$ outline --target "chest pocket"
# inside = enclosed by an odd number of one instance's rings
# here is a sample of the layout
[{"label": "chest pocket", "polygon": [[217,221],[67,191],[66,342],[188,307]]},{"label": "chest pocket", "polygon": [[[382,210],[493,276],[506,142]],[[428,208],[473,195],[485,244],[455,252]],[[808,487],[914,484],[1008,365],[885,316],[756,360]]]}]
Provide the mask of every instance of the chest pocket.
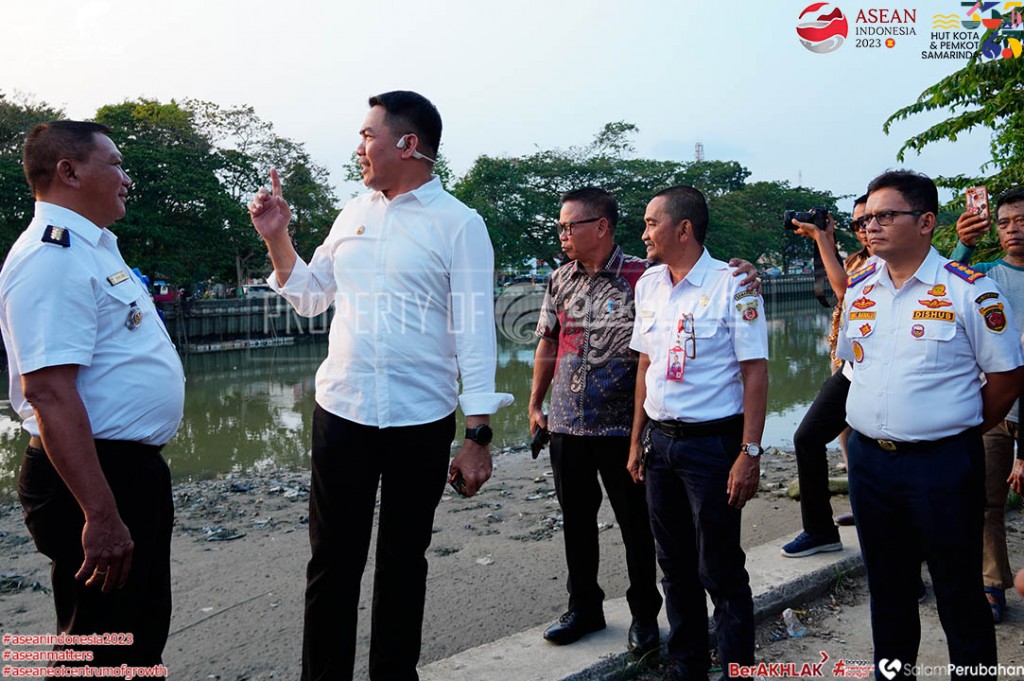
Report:
[{"label": "chest pocket", "polygon": [[[125,324],[128,319],[129,311],[133,303],[138,303],[143,291],[130,279],[117,285],[109,286],[104,281],[104,294],[101,298],[100,305],[103,318],[100,323],[112,329],[125,328]],[[139,304],[140,309],[144,308]],[[142,323],[148,320],[143,319]]]},{"label": "chest pocket", "polygon": [[911,355],[920,357],[922,361],[921,368],[930,371],[942,370],[947,367],[950,360],[950,352],[949,343],[955,338],[958,325],[954,322],[935,320],[921,320],[914,323],[911,329],[911,337],[916,341],[915,350]]},{"label": "chest pocket", "polygon": [[846,326],[845,330],[847,338],[851,341],[863,339],[867,338],[873,335],[876,323],[876,319],[873,317],[869,319],[859,319],[853,318],[854,314],[858,314],[858,310],[849,314],[846,320]]},{"label": "chest pocket", "polygon": [[694,336],[698,339],[708,339],[715,336],[719,327],[719,320],[716,318],[695,316],[694,321]]},{"label": "chest pocket", "polygon": [[655,315],[652,312],[648,317],[643,311],[639,311],[637,319],[641,332],[645,334],[650,334],[654,332],[656,319]]}]

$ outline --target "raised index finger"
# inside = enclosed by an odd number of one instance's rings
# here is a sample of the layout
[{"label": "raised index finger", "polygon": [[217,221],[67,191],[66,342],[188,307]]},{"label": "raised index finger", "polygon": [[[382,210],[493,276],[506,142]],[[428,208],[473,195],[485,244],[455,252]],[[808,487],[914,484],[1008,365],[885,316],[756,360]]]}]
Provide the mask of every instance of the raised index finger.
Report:
[{"label": "raised index finger", "polygon": [[276,168],[272,168],[270,172],[272,187],[272,193],[275,198],[283,198],[282,191],[282,185],[279,173]]}]

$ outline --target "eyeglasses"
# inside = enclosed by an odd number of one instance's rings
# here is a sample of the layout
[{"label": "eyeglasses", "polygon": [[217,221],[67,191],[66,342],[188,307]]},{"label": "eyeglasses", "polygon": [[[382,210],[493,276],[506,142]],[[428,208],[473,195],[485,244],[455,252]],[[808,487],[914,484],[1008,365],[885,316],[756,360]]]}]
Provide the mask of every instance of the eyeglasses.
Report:
[{"label": "eyeglasses", "polygon": [[572,236],[574,228],[579,225],[596,222],[602,219],[601,216],[587,219],[574,221],[566,223],[556,223],[556,231],[560,237],[564,232],[567,236]]},{"label": "eyeglasses", "polygon": [[696,340],[694,328],[694,322],[692,314],[687,313],[682,315],[678,323],[677,332],[681,334],[687,334],[683,345],[688,359],[695,359],[696,355]]},{"label": "eyeglasses", "polygon": [[851,221],[850,225],[850,229],[855,232],[864,231],[867,227],[867,220],[863,217]]},{"label": "eyeglasses", "polygon": [[1018,215],[1011,218],[1002,218],[997,221],[997,226],[999,230],[1007,230],[1012,223],[1018,229],[1024,230],[1024,215]]},{"label": "eyeglasses", "polygon": [[861,219],[865,228],[869,225],[872,220],[876,220],[880,226],[889,226],[893,224],[898,215],[911,215],[918,217],[926,213],[928,211],[891,210],[878,212],[874,214],[865,214]]}]

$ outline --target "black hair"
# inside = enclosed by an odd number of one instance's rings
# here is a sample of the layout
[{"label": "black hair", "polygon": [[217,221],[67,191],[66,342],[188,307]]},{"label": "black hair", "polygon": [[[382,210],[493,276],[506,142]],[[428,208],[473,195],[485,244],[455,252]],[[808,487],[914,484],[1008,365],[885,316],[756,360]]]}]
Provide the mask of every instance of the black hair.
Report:
[{"label": "black hair", "polygon": [[676,185],[662,190],[655,194],[654,198],[666,197],[666,209],[673,223],[676,224],[685,219],[689,219],[693,227],[694,236],[698,244],[704,245],[709,218],[708,206],[704,195],[694,187],[683,185]]},{"label": "black hair", "polygon": [[417,93],[410,91],[397,90],[372,96],[368,101],[370,107],[381,106],[386,110],[386,123],[397,135],[414,133],[419,139],[419,151],[428,157],[436,158],[441,139],[442,127],[441,117],[437,109],[428,99]]},{"label": "black hair", "polygon": [[605,189],[597,187],[585,187],[564,193],[560,199],[562,204],[572,201],[581,203],[590,211],[597,213],[597,217],[602,217],[608,220],[612,232],[616,228],[618,217],[618,203],[615,197]]},{"label": "black hair", "polygon": [[106,126],[92,122],[65,120],[58,120],[38,124],[28,134],[23,145],[22,162],[26,180],[34,196],[49,188],[54,176],[58,162],[62,159],[69,158],[79,161],[86,161],[97,145],[95,134],[109,135],[110,131]]},{"label": "black hair", "polygon": [[909,170],[889,170],[873,179],[868,186],[868,195],[883,189],[890,188],[895,190],[911,205],[912,209],[938,214],[938,194],[936,185],[928,176]]},{"label": "black hair", "polygon": [[1019,187],[1007,191],[1001,194],[996,201],[996,209],[995,214],[997,215],[1000,208],[1005,205],[1018,204],[1016,203],[1024,202],[1024,188]]}]

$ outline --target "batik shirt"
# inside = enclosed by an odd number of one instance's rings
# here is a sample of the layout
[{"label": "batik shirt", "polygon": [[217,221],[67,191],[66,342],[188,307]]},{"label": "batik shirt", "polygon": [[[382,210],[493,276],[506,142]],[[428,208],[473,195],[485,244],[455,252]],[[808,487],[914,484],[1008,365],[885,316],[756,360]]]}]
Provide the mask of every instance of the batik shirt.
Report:
[{"label": "batik shirt", "polygon": [[626,255],[616,246],[605,266],[592,277],[574,260],[554,272],[549,281],[536,332],[536,336],[558,344],[555,372],[552,383],[548,427],[551,432],[587,436],[629,436],[632,427],[637,355],[628,348],[634,319],[633,287],[648,265],[645,260]]}]

